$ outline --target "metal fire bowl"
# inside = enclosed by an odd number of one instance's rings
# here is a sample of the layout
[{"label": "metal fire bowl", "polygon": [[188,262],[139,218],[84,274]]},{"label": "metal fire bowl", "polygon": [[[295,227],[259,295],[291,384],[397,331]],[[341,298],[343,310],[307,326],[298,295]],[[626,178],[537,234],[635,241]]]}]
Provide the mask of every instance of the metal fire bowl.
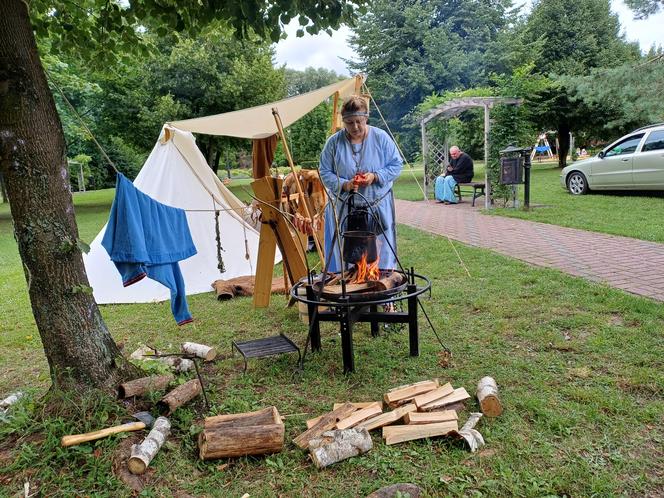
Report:
[{"label": "metal fire bowl", "polygon": [[[406,289],[408,282],[406,275],[402,274],[402,284],[393,288],[382,290],[371,290],[372,284],[377,285],[376,281],[369,281],[370,289],[346,293],[349,302],[358,303],[382,300],[403,292]],[[326,292],[324,287],[320,296],[324,299],[328,301],[338,302],[344,299],[340,294]],[[322,285],[320,281],[313,284],[314,291],[318,294]],[[393,272],[393,270],[380,270],[381,278]]]}]

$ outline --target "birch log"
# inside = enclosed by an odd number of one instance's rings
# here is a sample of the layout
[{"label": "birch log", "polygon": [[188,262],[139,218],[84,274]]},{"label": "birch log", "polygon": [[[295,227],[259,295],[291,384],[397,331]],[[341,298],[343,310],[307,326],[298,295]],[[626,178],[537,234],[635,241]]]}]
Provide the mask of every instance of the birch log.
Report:
[{"label": "birch log", "polygon": [[132,474],[143,474],[146,470],[150,463],[166,440],[170,431],[171,425],[168,419],[164,417],[158,417],[147,437],[138,445],[133,445],[131,449],[131,455],[128,461],[128,468]]},{"label": "birch log", "polygon": [[169,356],[159,356],[160,352],[152,349],[146,346],[141,346],[131,354],[129,358],[133,360],[150,360],[159,361],[174,369],[178,373],[185,373],[194,368],[193,361],[185,358]]},{"label": "birch log", "polygon": [[217,353],[215,349],[206,345],[190,342],[186,342],[182,344],[181,348],[184,353],[192,354],[206,361],[211,361],[215,358]]},{"label": "birch log", "polygon": [[1,400],[0,401],[0,409],[7,409],[12,405],[15,403],[24,396],[23,392],[18,391]]},{"label": "birch log", "polygon": [[455,431],[449,435],[454,437],[461,438],[466,441],[471,451],[474,452],[479,448],[485,444],[484,440],[481,434],[476,430],[474,428],[481,417],[483,416],[482,413],[473,412],[462,428],[458,431]]},{"label": "birch log", "polygon": [[486,376],[479,381],[477,388],[477,393],[476,395],[478,399],[482,413],[489,417],[497,417],[502,413],[503,409],[498,394],[498,390],[496,382],[492,377]]},{"label": "birch log", "polygon": [[197,379],[193,379],[175,388],[162,398],[157,404],[160,413],[169,415],[175,411],[179,407],[191,400],[202,392],[202,387],[200,381]]},{"label": "birch log", "polygon": [[171,373],[166,375],[144,377],[120,384],[118,388],[118,398],[122,399],[134,396],[141,396],[147,393],[163,389],[168,386],[168,384],[174,380],[174,377]]},{"label": "birch log", "polygon": [[320,437],[312,439],[309,443],[309,449],[311,457],[318,468],[323,468],[335,463],[357,455],[365,453],[372,449],[373,443],[368,431],[365,429],[352,429],[326,431]]}]

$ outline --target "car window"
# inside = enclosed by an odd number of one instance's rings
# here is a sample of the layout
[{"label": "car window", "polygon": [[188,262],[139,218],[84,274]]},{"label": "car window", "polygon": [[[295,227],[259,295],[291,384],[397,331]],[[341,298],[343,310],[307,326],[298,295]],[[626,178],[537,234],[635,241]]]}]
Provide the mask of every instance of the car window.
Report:
[{"label": "car window", "polygon": [[649,151],[660,150],[664,150],[664,130],[652,131],[646,140],[642,149],[642,152]]},{"label": "car window", "polygon": [[605,157],[609,157],[614,156],[627,154],[634,153],[640,142],[644,134],[640,134],[631,136],[615,145],[605,152]]}]

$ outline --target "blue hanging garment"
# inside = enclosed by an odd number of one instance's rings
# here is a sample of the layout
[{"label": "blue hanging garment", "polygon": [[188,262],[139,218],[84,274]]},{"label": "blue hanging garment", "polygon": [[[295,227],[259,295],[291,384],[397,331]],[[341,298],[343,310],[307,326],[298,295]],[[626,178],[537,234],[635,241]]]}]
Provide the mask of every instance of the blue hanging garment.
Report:
[{"label": "blue hanging garment", "polygon": [[122,174],[118,172],[115,197],[102,243],[121,275],[125,287],[137,282],[146,276],[170,288],[172,312],[179,326],[194,321],[187,307],[184,280],[177,262],[189,258],[197,253],[191,235],[184,210],[164,205],[140,191]]}]

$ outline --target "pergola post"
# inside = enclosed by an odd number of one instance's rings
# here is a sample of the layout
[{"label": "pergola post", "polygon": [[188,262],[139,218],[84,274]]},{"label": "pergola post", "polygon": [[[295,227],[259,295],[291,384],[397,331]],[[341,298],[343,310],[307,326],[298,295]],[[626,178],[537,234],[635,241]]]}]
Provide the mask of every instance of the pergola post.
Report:
[{"label": "pergola post", "polygon": [[490,122],[490,108],[488,104],[484,104],[484,149],[485,171],[485,209],[489,209],[491,205],[491,184],[488,173],[489,167],[489,144]]},{"label": "pergola post", "polygon": [[428,148],[428,144],[426,134],[426,122],[422,120],[421,125],[422,154],[422,159],[424,171],[424,201],[428,200],[428,179],[427,168]]}]

